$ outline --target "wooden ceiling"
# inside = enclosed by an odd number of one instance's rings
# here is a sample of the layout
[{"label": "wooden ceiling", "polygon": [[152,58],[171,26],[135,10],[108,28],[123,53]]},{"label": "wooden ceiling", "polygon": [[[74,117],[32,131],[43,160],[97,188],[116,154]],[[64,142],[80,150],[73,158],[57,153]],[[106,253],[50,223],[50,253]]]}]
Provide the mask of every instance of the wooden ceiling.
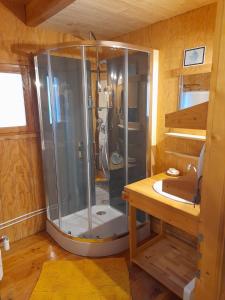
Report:
[{"label": "wooden ceiling", "polygon": [[140,28],[159,21],[169,18],[214,2],[216,0],[115,0],[76,0],[75,2],[68,6],[52,17],[40,25],[40,26],[58,31],[69,32],[87,39],[88,35],[88,32],[92,30],[98,39],[109,39]]}]

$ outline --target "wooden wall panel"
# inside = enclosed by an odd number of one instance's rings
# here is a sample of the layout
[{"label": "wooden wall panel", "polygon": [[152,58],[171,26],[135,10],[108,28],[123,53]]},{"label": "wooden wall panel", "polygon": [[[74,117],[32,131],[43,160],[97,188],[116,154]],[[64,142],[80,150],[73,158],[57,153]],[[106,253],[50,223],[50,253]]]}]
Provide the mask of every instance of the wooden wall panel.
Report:
[{"label": "wooden wall panel", "polygon": [[[73,35],[49,31],[42,29],[28,27],[11,13],[1,2],[0,5],[0,14],[1,18],[0,35],[0,69],[9,68],[12,64],[23,65],[29,65],[30,72],[28,78],[26,78],[25,87],[29,104],[28,120],[29,126],[26,132],[15,131],[6,133],[0,131],[0,224],[6,223],[0,226],[0,234],[8,234],[12,242],[44,229],[46,217],[43,183],[41,155],[36,94],[34,87],[34,68],[30,61],[30,57],[17,51],[25,45],[29,48],[34,49],[42,48],[48,45],[77,40]],[[17,218],[26,214],[27,220],[19,219],[18,223],[13,225],[12,219]]]},{"label": "wooden wall panel", "polygon": [[[4,223],[11,220],[46,207],[45,203],[43,187],[42,170],[41,168],[40,145],[39,137],[34,135],[22,135],[15,138],[9,135],[6,139],[1,137],[0,142],[0,219],[0,223]],[[20,228],[19,233],[21,230],[21,235],[26,236],[26,232],[32,231],[32,228],[21,229],[21,223],[12,227],[17,231],[16,227]],[[15,232],[15,237],[18,237],[18,233]],[[26,223],[27,222],[23,222],[25,227]],[[43,228],[43,223],[40,227]],[[8,229],[10,233],[12,231]]]},{"label": "wooden wall panel", "polygon": [[197,167],[198,163],[198,158],[193,156],[187,155],[181,154],[183,153],[178,153],[170,151],[165,151],[164,156],[165,157],[164,166],[165,170],[171,167],[172,166],[177,169],[181,171],[181,174],[183,174],[187,173],[187,166],[190,164],[196,167]]},{"label": "wooden wall panel", "polygon": [[[158,173],[166,169],[166,164],[167,156],[165,153],[165,137],[164,133],[168,130],[165,127],[165,114],[173,112],[177,110],[178,102],[178,95],[179,91],[178,84],[178,77],[174,77],[172,71],[182,67],[183,53],[184,49],[191,48],[202,45],[206,45],[206,59],[205,63],[208,65],[212,63],[213,40],[216,14],[216,4],[212,4],[158,23],[149,26],[116,38],[115,40],[137,44],[158,49],[159,51],[159,80],[158,103],[157,128],[156,162],[156,172]],[[184,140],[178,140],[177,143],[184,143]]]},{"label": "wooden wall panel", "polygon": [[204,142],[200,140],[185,139],[181,139],[177,137],[171,137],[165,136],[165,151],[170,151],[174,152],[188,155],[193,156],[199,157],[201,150],[204,144]]},{"label": "wooden wall panel", "polygon": [[[210,5],[191,12],[147,27],[119,38],[119,40],[154,48],[160,49],[159,82],[158,119],[157,130],[157,172],[164,170],[166,157],[165,150],[164,121],[165,113],[173,112],[177,108],[178,90],[178,78],[171,76],[171,70],[180,68],[182,63],[183,49],[203,45],[207,45],[206,59],[206,63],[210,65],[212,58],[212,40],[213,40],[216,5]],[[0,153],[1,151],[0,163],[2,167],[0,184],[1,194],[4,199],[4,204],[0,199],[0,222],[14,218],[20,214],[26,213],[44,207],[44,200],[40,164],[39,137],[24,139],[21,134],[21,139],[13,140],[0,140]],[[0,63],[11,63],[28,64],[30,59],[17,51],[26,44],[33,49],[39,49],[51,44],[76,40],[78,39],[70,34],[64,34],[26,26],[18,19],[6,8],[0,3],[1,26],[0,29]],[[11,228],[15,235],[13,239],[18,239],[41,229],[44,225],[43,221],[43,217],[33,217],[38,219],[37,223],[32,219],[28,222],[22,222],[14,226],[15,230]],[[32,94],[32,101],[36,101],[35,96]],[[33,221],[35,225],[31,225]]]},{"label": "wooden wall panel", "polygon": [[26,220],[16,224],[0,230],[0,236],[5,235],[9,236],[10,242],[13,242],[19,240],[28,236],[36,233],[45,229],[46,216],[45,212],[40,214],[36,215]]},{"label": "wooden wall panel", "polygon": [[177,111],[170,113],[165,115],[165,126],[168,128],[176,128],[200,130],[206,130],[207,123],[208,109],[208,102],[205,102],[200,104]]},{"label": "wooden wall panel", "polygon": [[[212,61],[213,42],[216,13],[216,3],[187,13],[149,26],[114,39],[121,41],[146,46],[151,48],[155,48],[159,50],[159,79],[158,102],[157,127],[156,152],[156,163],[155,174],[163,171],[172,166],[176,167],[184,173],[188,164],[191,163],[197,165],[198,161],[197,157],[199,154],[204,142],[171,137],[168,137],[164,134],[169,130],[165,128],[165,114],[176,111],[178,106],[179,84],[179,78],[175,76],[173,71],[182,68],[183,53],[184,49],[203,45],[207,45],[206,56],[206,66],[211,65]],[[176,228],[170,227],[169,229],[170,233],[187,241],[192,242],[193,238],[177,232]],[[205,135],[205,132],[200,131],[180,129],[175,131],[192,134]],[[154,229],[154,218],[152,218],[152,224]],[[183,156],[178,154],[186,154],[190,156]]]},{"label": "wooden wall panel", "polygon": [[32,49],[40,49],[48,45],[64,42],[67,42],[79,39],[70,34],[61,33],[38,28],[39,27],[34,28],[26,26],[22,21],[14,16],[12,12],[5,7],[1,2],[0,4],[0,14],[1,18],[0,35],[0,45],[1,43],[0,52],[0,63],[28,63],[28,58],[17,51],[26,45]]}]

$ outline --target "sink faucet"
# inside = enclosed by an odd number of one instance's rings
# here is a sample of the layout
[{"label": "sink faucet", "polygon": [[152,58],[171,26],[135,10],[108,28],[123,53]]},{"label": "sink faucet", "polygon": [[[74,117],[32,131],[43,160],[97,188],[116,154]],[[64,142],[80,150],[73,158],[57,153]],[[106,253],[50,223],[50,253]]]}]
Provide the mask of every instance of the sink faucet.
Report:
[{"label": "sink faucet", "polygon": [[188,164],[187,169],[187,171],[191,171],[192,168],[196,174],[197,172],[197,170],[195,166],[191,164]]},{"label": "sink faucet", "polygon": [[190,163],[187,167],[187,171],[189,172],[193,169],[196,174],[196,192],[194,196],[194,205],[196,204],[200,204],[201,200],[201,189],[200,191],[202,176],[197,176],[199,175],[196,167],[191,164]]}]

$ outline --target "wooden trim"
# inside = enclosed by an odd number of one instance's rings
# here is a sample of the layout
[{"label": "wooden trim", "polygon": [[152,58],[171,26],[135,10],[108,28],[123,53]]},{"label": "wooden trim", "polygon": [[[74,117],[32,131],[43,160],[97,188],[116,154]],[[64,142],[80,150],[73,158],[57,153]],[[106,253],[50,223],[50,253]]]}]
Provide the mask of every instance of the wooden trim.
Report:
[{"label": "wooden trim", "polygon": [[171,71],[171,76],[176,77],[183,75],[191,75],[207,73],[211,73],[212,69],[212,64],[204,64],[204,65],[192,67],[186,67],[175,69]]},{"label": "wooden trim", "polygon": [[205,130],[207,125],[208,106],[208,102],[207,102],[200,104],[184,109],[171,113],[165,115],[165,127],[176,128],[192,129],[196,129]]},{"label": "wooden trim", "polygon": [[202,135],[196,135],[184,133],[174,132],[166,132],[165,135],[171,137],[179,138],[181,139],[185,139],[196,140],[205,142],[206,141],[206,137]]},{"label": "wooden trim", "polygon": [[129,241],[130,255],[130,259],[131,261],[133,257],[135,257],[137,250],[137,239],[136,222],[136,208],[133,206],[129,204]]},{"label": "wooden trim", "polygon": [[66,7],[76,1],[74,0],[32,0],[27,3],[25,7],[26,15],[26,24],[29,26],[35,26],[39,25],[62,10]]},{"label": "wooden trim", "polygon": [[35,106],[35,102],[36,96],[34,87],[34,83],[31,79],[32,76],[30,67],[26,65],[12,64],[0,64],[0,72],[12,73],[16,73],[21,74],[23,83],[24,103],[25,107],[26,119],[26,126],[0,128],[0,135],[4,135],[11,134],[13,135],[18,134],[24,134],[34,132],[39,130],[37,123],[38,123],[37,114],[37,109]]},{"label": "wooden trim", "polygon": [[26,133],[22,134],[18,134],[12,135],[14,134],[6,135],[0,135],[0,141],[5,140],[11,140],[26,139],[35,138],[39,138],[39,134],[35,133]]},{"label": "wooden trim", "polygon": [[0,63],[0,72],[13,73],[17,73],[21,74],[21,73],[24,69],[25,65],[12,64],[4,63]]},{"label": "wooden trim", "polygon": [[217,5],[217,16],[213,60],[213,66],[211,83],[209,109],[209,113],[207,125],[207,136],[205,162],[203,174],[202,191],[202,199],[200,219],[200,232],[203,236],[203,240],[200,244],[201,259],[199,262],[200,274],[200,278],[197,283],[195,300],[217,300],[222,299],[221,296],[225,283],[224,273],[225,251],[225,162],[224,158],[225,148],[225,124],[224,120],[225,112],[225,25],[225,0],[219,0]]},{"label": "wooden trim", "polygon": [[[46,53],[46,51],[57,51],[61,50],[62,51],[63,49],[68,50],[68,48],[72,48],[81,46],[92,47],[105,47],[123,49],[127,49],[135,51],[140,51],[144,52],[151,53],[155,50],[158,50],[150,47],[146,47],[134,44],[118,42],[114,41],[98,40],[77,40],[70,42],[66,42],[49,45],[46,45],[46,47],[38,50],[36,52],[33,48],[31,49],[27,48],[25,44],[24,49],[23,48],[24,53],[31,53],[34,55],[43,54],[41,53]],[[20,49],[22,53],[22,45]]]}]

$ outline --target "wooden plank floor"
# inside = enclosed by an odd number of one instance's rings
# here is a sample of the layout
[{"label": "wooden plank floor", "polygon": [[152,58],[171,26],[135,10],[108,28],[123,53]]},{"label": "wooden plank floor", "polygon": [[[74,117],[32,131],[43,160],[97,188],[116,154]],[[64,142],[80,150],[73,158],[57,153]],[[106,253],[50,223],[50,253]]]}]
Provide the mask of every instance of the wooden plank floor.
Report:
[{"label": "wooden plank floor", "polygon": [[[2,281],[0,281],[0,300],[28,300],[39,276],[43,262],[48,260],[63,259],[83,259],[81,257],[74,255],[64,250],[53,241],[45,231],[16,242],[11,245],[11,251],[3,253],[4,276]],[[129,267],[132,298],[134,300],[177,300],[178,298],[170,292],[158,282],[136,266]],[[128,252],[127,252],[117,256],[124,256],[128,261]]]}]

